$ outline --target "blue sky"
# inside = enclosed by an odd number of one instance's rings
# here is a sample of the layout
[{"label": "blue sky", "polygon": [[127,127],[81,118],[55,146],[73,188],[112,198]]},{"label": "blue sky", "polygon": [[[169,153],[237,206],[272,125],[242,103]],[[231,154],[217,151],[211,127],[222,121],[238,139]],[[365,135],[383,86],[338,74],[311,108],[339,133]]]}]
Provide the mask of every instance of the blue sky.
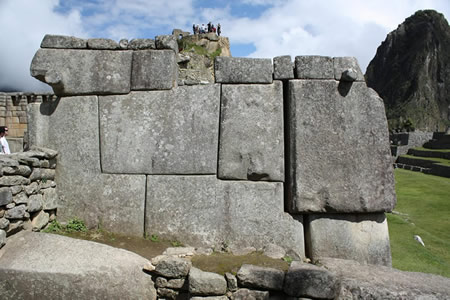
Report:
[{"label": "blue sky", "polygon": [[45,34],[69,35],[84,38],[110,38],[114,40],[140,38],[153,38],[158,35],[170,34],[175,27],[190,32],[193,23],[221,23],[223,36],[230,38],[231,52],[234,57],[252,57],[271,58],[282,55],[303,55],[356,56],[364,73],[368,64],[375,54],[377,48],[390,32],[416,11],[422,9],[434,9],[444,14],[448,21],[450,14],[450,0],[266,0],[216,1],[178,0],[165,1],[159,0],[0,0],[0,69],[0,88],[9,87],[21,91],[49,91],[48,86],[36,80],[29,75],[30,63]]}]

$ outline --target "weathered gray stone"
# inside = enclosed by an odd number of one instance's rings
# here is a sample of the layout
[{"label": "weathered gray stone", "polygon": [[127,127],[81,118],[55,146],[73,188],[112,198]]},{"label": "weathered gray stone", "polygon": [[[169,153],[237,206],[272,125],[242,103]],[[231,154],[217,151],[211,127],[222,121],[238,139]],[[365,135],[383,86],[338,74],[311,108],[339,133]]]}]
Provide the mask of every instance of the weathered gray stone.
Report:
[{"label": "weathered gray stone", "polygon": [[10,222],[8,219],[2,217],[1,219],[0,217],[0,229],[4,229],[8,227]]},{"label": "weathered gray stone", "polygon": [[13,196],[16,195],[22,191],[23,191],[23,187],[20,185],[18,186],[11,186],[10,188]]},{"label": "weathered gray stone", "polygon": [[155,40],[151,39],[133,39],[129,42],[128,47],[129,49],[136,50],[155,49],[156,49]]},{"label": "weathered gray stone", "polygon": [[286,252],[281,246],[274,244],[270,243],[263,248],[263,254],[271,258],[276,259],[281,259],[285,257],[286,256]]},{"label": "weathered gray stone", "polygon": [[2,155],[1,157],[0,155],[0,165],[3,167],[15,167],[19,166],[19,162],[17,160],[13,159],[8,156],[6,156]]},{"label": "weathered gray stone", "polygon": [[102,174],[100,164],[98,99],[94,96],[87,96],[83,97],[63,97],[57,102],[43,102],[40,107],[29,105],[32,122],[28,124],[31,145],[44,146],[58,151],[59,153],[55,179],[58,191],[58,217],[60,221],[65,221],[74,217],[82,217],[89,227],[95,227],[100,225],[106,230],[131,235],[142,236],[144,225],[145,175],[118,175]]},{"label": "weathered gray stone", "polygon": [[31,212],[36,212],[43,209],[43,198],[41,194],[35,194],[37,195],[32,195],[29,197],[28,204],[28,212],[33,213]]},{"label": "weathered gray stone", "polygon": [[175,257],[169,257],[159,262],[156,266],[155,273],[162,276],[169,278],[179,278],[187,276],[191,268],[192,264],[189,260],[184,259]]},{"label": "weathered gray stone", "polygon": [[166,288],[159,288],[157,289],[158,299],[169,299],[176,300],[180,299],[179,296],[179,292],[172,289]]},{"label": "weathered gray stone", "polygon": [[169,280],[163,277],[157,277],[155,282],[155,286],[158,288],[165,288],[178,289],[182,289],[187,290],[188,288],[187,282],[185,278],[181,278],[169,279]]},{"label": "weathered gray stone", "polygon": [[215,174],[217,167],[218,130],[220,85],[215,85],[180,87],[169,91],[133,92],[127,95],[100,97],[100,120],[101,156],[103,172],[111,173],[178,174]]},{"label": "weathered gray stone", "polygon": [[3,206],[8,204],[12,202],[13,200],[13,198],[11,190],[9,187],[1,187],[0,190],[0,206]]},{"label": "weathered gray stone", "polygon": [[0,208],[0,218],[4,217],[5,213],[5,209],[4,208]]},{"label": "weathered gray stone", "polygon": [[19,205],[7,210],[5,216],[8,219],[21,219],[25,216],[27,207],[24,205]]},{"label": "weathered gray stone", "polygon": [[238,286],[237,277],[231,273],[227,272],[226,274],[225,272],[225,278],[227,282],[227,289],[232,292],[236,291],[238,288]]},{"label": "weathered gray stone", "polygon": [[294,64],[291,59],[291,55],[287,55],[283,56],[278,56],[273,58],[274,76],[274,80],[293,79],[294,77]]},{"label": "weathered gray stone", "polygon": [[129,41],[126,39],[121,39],[119,42],[119,48],[123,50],[126,50],[128,47]]},{"label": "weathered gray stone", "polygon": [[16,204],[12,202],[12,203],[7,204],[5,207],[6,209],[10,209],[16,206]]},{"label": "weathered gray stone", "polygon": [[[132,55],[132,51],[117,51],[73,50],[41,49],[36,52],[31,64],[31,75],[37,79],[51,85],[55,94],[59,96],[73,95],[100,94],[125,94],[130,92]],[[55,76],[60,80],[49,80]],[[48,145],[39,145],[41,146],[48,147]]]},{"label": "weathered gray stone", "polygon": [[[289,163],[292,181],[288,183],[288,210],[293,213],[312,212],[343,212],[347,213],[391,211],[396,204],[393,173],[386,119],[383,102],[373,90],[367,88],[364,82],[355,82],[345,86],[334,80],[291,80],[289,84],[289,115],[288,120],[290,136]],[[322,146],[326,140],[327,147]]]},{"label": "weathered gray stone", "polygon": [[28,204],[28,197],[26,193],[25,192],[21,192],[13,197],[13,200],[17,205],[22,204]]},{"label": "weathered gray stone", "polygon": [[47,189],[42,190],[43,194],[42,193],[43,209],[46,210],[50,210],[55,209],[59,206],[57,205],[58,201],[58,196],[55,188],[49,188]]},{"label": "weathered gray stone", "polygon": [[120,48],[119,44],[115,41],[110,39],[100,38],[92,38],[87,40],[87,46],[89,49],[104,50],[113,50],[120,49]]},{"label": "weathered gray stone", "polygon": [[255,182],[233,181],[217,181],[217,193],[216,197],[225,205],[225,211],[223,216],[224,224],[224,232],[221,240],[228,241],[229,247],[236,248],[245,248],[250,246],[258,248],[262,248],[269,243],[275,243],[281,246],[291,253],[296,258],[304,258],[303,226],[301,216],[292,216],[284,212],[283,197],[283,183]]},{"label": "weathered gray stone", "polygon": [[23,152],[19,153],[15,153],[10,155],[11,157],[15,159],[21,164],[30,166],[34,167],[38,167],[40,166],[40,162],[39,158],[33,157],[33,154],[28,154],[28,152]]},{"label": "weathered gray stone", "polygon": [[295,56],[295,78],[300,79],[334,79],[334,75],[333,60],[331,57],[321,56]]},{"label": "weathered gray stone", "polygon": [[87,48],[87,41],[83,39],[74,37],[72,36],[54,35],[46,34],[43,39],[40,46],[42,48],[52,48],[75,49],[82,49]]},{"label": "weathered gray stone", "polygon": [[19,219],[11,219],[7,230],[6,231],[7,236],[10,236],[19,232],[23,229],[24,225],[24,221]]},{"label": "weathered gray stone", "polygon": [[340,283],[336,275],[324,268],[309,264],[302,263],[298,261],[294,261],[289,268],[284,283],[284,292],[290,296],[299,297],[306,297],[324,299],[335,299],[339,291]]},{"label": "weathered gray stone", "polygon": [[296,219],[283,211],[283,183],[228,181],[217,180],[215,176],[156,176],[149,176],[147,181],[146,232],[151,232],[197,246],[220,247],[224,242],[234,249],[243,249],[249,247],[263,248],[267,243],[276,243],[287,250],[291,250],[297,257],[304,257],[303,228],[301,216]]},{"label": "weathered gray stone", "polygon": [[401,271],[384,266],[380,266],[361,264],[352,260],[348,260],[325,258],[320,261],[328,270],[337,274],[341,280],[341,288],[337,299],[434,299],[449,299],[450,295],[450,279],[442,276],[416,272],[409,272]]},{"label": "weathered gray stone", "polygon": [[156,293],[150,276],[141,271],[147,260],[131,252],[97,243],[50,234],[31,232],[22,232],[11,237],[3,249],[4,253],[0,258],[0,299],[7,299],[123,299],[149,299],[156,300]]},{"label": "weathered gray stone", "polygon": [[31,222],[33,232],[34,231],[38,231],[45,227],[48,224],[49,220],[49,214],[41,210],[36,216],[34,216]]},{"label": "weathered gray stone", "polygon": [[133,51],[133,64],[132,68],[131,85],[131,90],[165,90],[170,89],[176,86],[178,75],[178,70],[176,62],[176,56],[174,51],[166,50],[147,50],[143,51]]},{"label": "weathered gray stone", "polygon": [[6,243],[6,233],[5,231],[0,229],[0,248],[2,248]]},{"label": "weathered gray stone", "polygon": [[227,290],[227,283],[224,277],[218,274],[214,273],[201,271],[202,270],[192,267],[189,273],[189,293],[193,295],[203,295],[207,296],[214,295],[224,295]]},{"label": "weathered gray stone", "polygon": [[215,79],[217,83],[272,83],[273,70],[271,59],[255,58],[244,58],[222,57],[216,57],[214,66],[215,68]]},{"label": "weathered gray stone", "polygon": [[[40,191],[40,184],[36,182],[31,182],[29,185],[25,186],[24,187],[24,188],[26,195],[30,195],[35,194]],[[15,202],[17,203],[16,200]]]},{"label": "weathered gray stone", "polygon": [[45,180],[47,181],[43,181],[39,182],[40,189],[45,189],[52,188],[56,187],[56,182],[52,180]]},{"label": "weathered gray stone", "polygon": [[185,243],[196,245],[210,246],[219,245],[222,233],[224,205],[221,200],[216,198],[216,176],[173,176],[169,175],[161,176],[156,175],[147,177],[147,200],[146,211],[145,232],[152,232],[164,237],[176,240],[181,240]]},{"label": "weathered gray stone", "polygon": [[283,117],[283,97],[282,84],[279,80],[272,84],[258,85],[222,85],[221,113],[218,177],[222,179],[236,179],[278,181],[284,181],[284,140]]},{"label": "weathered gray stone", "polygon": [[29,178],[31,181],[44,180],[53,180],[55,177],[55,170],[53,169],[35,168],[34,168]]},{"label": "weathered gray stone", "polygon": [[[334,78],[337,80],[341,80],[341,79],[349,81],[363,81],[365,80],[364,75],[361,70],[358,63],[357,59],[354,57],[334,57],[333,59],[334,73]],[[355,80],[349,80],[346,76],[350,75],[348,74],[343,74],[349,69],[353,70],[352,71],[352,78],[354,75]]]},{"label": "weathered gray stone", "polygon": [[239,286],[249,288],[253,288],[265,290],[283,290],[283,284],[285,275],[284,271],[272,268],[256,266],[247,264],[242,265],[237,274],[237,278],[239,283]]},{"label": "weathered gray stone", "polygon": [[12,176],[4,176],[0,177],[0,186],[9,186],[22,185],[26,185],[30,183],[30,179],[24,177],[19,175],[14,175]]},{"label": "weathered gray stone", "polygon": [[50,159],[52,159],[56,157],[58,153],[58,152],[52,149],[47,148],[43,147],[35,146],[37,145],[32,145],[30,148],[30,150],[34,151],[38,151],[44,153],[43,158]]},{"label": "weathered gray stone", "polygon": [[176,37],[172,35],[159,35],[161,36],[156,36],[155,39],[156,48],[159,49],[170,49],[174,51],[176,55],[179,51],[178,46],[177,37]]},{"label": "weathered gray stone", "polygon": [[6,175],[20,175],[26,177],[30,175],[31,173],[31,169],[29,166],[23,165],[18,165],[20,166],[12,167],[6,167],[2,168],[3,174]]},{"label": "weathered gray stone", "polygon": [[352,68],[349,68],[342,72],[341,79],[342,81],[351,82],[356,81],[358,78],[358,74],[356,70]]},{"label": "weathered gray stone", "polygon": [[351,259],[364,263],[391,266],[391,258],[388,227],[386,217],[382,212],[375,214],[360,214],[356,215],[346,214],[318,215],[308,215],[307,220],[308,224],[305,238],[310,246],[310,252],[309,256],[313,261],[323,257],[330,257],[347,259]]},{"label": "weathered gray stone", "polygon": [[246,300],[250,299],[259,300],[269,300],[269,292],[267,291],[263,291],[251,290],[243,288],[237,290],[237,291],[233,293],[233,299],[236,300]]}]

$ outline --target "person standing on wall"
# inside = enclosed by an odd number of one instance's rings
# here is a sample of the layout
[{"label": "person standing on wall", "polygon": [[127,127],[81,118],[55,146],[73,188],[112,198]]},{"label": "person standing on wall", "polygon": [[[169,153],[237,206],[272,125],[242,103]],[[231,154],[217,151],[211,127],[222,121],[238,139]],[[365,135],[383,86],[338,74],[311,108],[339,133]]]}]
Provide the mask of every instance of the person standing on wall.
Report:
[{"label": "person standing on wall", "polygon": [[8,127],[4,126],[0,126],[0,143],[1,149],[0,154],[9,154],[11,153],[9,147],[9,145],[6,139],[6,137],[8,134]]},{"label": "person standing on wall", "polygon": [[217,29],[217,33],[219,37],[221,33],[221,26],[219,22],[218,24]]}]

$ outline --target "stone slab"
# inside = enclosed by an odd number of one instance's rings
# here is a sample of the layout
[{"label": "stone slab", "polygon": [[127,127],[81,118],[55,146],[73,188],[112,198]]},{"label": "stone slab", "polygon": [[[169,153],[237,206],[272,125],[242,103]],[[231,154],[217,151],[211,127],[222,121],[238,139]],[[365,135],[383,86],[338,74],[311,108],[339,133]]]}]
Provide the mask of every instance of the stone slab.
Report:
[{"label": "stone slab", "polygon": [[148,235],[155,234],[166,238],[180,241],[192,245],[200,245],[209,246],[220,245],[223,231],[223,222],[224,203],[216,197],[216,176],[180,176],[166,175],[162,176],[154,175],[152,176],[147,176],[147,201],[145,217],[145,231]]},{"label": "stone slab", "polygon": [[351,260],[325,258],[327,259],[321,259],[321,263],[329,270],[337,274],[341,281],[341,288],[337,299],[443,299],[450,299],[450,278],[436,275],[417,272],[409,272],[397,270],[389,267],[383,266],[367,265]]},{"label": "stone slab", "polygon": [[361,70],[357,60],[355,57],[334,57],[333,60],[334,71],[334,75],[336,80],[341,80],[342,73],[348,69],[352,69],[357,72],[356,73],[356,80],[359,81],[365,81],[364,75]]},{"label": "stone slab", "polygon": [[100,120],[101,156],[103,172],[107,173],[148,174],[215,174],[217,169],[217,153],[218,145],[220,85],[203,85],[201,86],[184,86],[168,91],[132,92],[127,95],[108,96],[100,97]]},{"label": "stone slab", "polygon": [[2,250],[3,254],[0,258],[0,299],[7,299],[145,299],[156,299],[156,292],[150,275],[143,272],[142,267],[149,261],[134,253],[124,250],[93,242],[70,238],[58,235],[30,232],[21,232],[9,238],[7,244]]},{"label": "stone slab", "polygon": [[323,56],[295,56],[295,79],[334,79],[334,69],[333,60],[331,57]]},{"label": "stone slab", "polygon": [[[142,236],[144,227],[145,175],[107,174],[101,174],[100,160],[98,98],[94,96],[81,96],[77,97],[63,97],[54,102],[45,102],[38,106],[34,106],[29,111],[32,115],[33,123],[29,124],[30,143],[34,141],[36,146],[47,147],[58,151],[58,162],[55,175],[58,197],[58,218],[62,221],[77,217],[84,220],[90,228],[98,226],[110,231],[137,236]],[[46,133],[41,136],[42,131]]]},{"label": "stone slab", "polygon": [[71,36],[56,35],[46,34],[43,39],[40,46],[42,48],[51,48],[74,49],[83,49],[87,48],[87,41],[84,39],[78,38]]},{"label": "stone slab", "polygon": [[390,152],[387,124],[383,102],[374,91],[366,87],[365,82],[358,82],[342,84],[334,80],[290,80],[289,85],[289,113],[288,120],[290,136],[289,163],[291,180],[288,184],[288,210],[293,213],[314,212],[337,212],[346,213],[391,211],[396,204],[392,163]]},{"label": "stone slab", "polygon": [[351,259],[362,263],[380,265],[391,266],[391,255],[387,220],[383,212],[374,214],[342,214],[320,215],[308,215],[305,221],[306,225],[305,237],[309,250],[309,257],[314,261],[319,260],[323,257],[329,257],[345,259]]},{"label": "stone slab", "polygon": [[132,51],[119,51],[105,50],[101,51],[91,50],[51,49],[39,49],[36,53],[32,61],[30,70],[32,76],[41,81],[50,85],[57,96],[108,94],[125,94],[130,92]]},{"label": "stone slab", "polygon": [[133,90],[165,90],[173,88],[176,84],[178,77],[178,70],[175,52],[171,50],[144,50],[140,51],[133,51],[133,62],[131,79],[132,77],[131,88]]},{"label": "stone slab", "polygon": [[234,85],[222,84],[220,133],[218,177],[222,179],[233,179],[279,181],[284,181],[284,137],[283,114],[283,94],[281,81],[276,81],[272,84]]},{"label": "stone slab", "polygon": [[284,56],[278,56],[273,58],[274,74],[274,79],[277,80],[293,79],[294,77],[294,64],[291,59],[291,55],[286,55]]},{"label": "stone slab", "polygon": [[283,183],[261,182],[226,181],[217,180],[215,176],[181,176],[155,175],[147,178],[147,197],[145,230],[147,234],[156,234],[188,243],[189,245],[212,247],[219,249],[226,245],[234,249],[244,249],[248,247],[261,248],[270,243],[275,243],[287,250],[289,256],[304,258],[303,228],[301,215],[294,218],[283,211]]},{"label": "stone slab", "polygon": [[255,58],[244,58],[222,57],[216,57],[214,66],[215,68],[215,79],[217,83],[272,83],[273,72],[273,68],[271,59]]}]

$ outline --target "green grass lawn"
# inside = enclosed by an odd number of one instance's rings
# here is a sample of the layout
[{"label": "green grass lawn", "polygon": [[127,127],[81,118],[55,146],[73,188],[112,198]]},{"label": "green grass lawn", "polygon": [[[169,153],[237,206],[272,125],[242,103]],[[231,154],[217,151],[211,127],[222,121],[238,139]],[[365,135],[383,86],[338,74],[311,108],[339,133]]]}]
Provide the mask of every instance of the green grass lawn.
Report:
[{"label": "green grass lawn", "polygon": [[[450,277],[450,179],[401,169],[395,169],[397,204],[394,214],[388,214],[388,221],[393,262],[393,267],[403,270],[431,273]],[[413,239],[413,235],[418,235],[424,240],[425,248]]]}]

